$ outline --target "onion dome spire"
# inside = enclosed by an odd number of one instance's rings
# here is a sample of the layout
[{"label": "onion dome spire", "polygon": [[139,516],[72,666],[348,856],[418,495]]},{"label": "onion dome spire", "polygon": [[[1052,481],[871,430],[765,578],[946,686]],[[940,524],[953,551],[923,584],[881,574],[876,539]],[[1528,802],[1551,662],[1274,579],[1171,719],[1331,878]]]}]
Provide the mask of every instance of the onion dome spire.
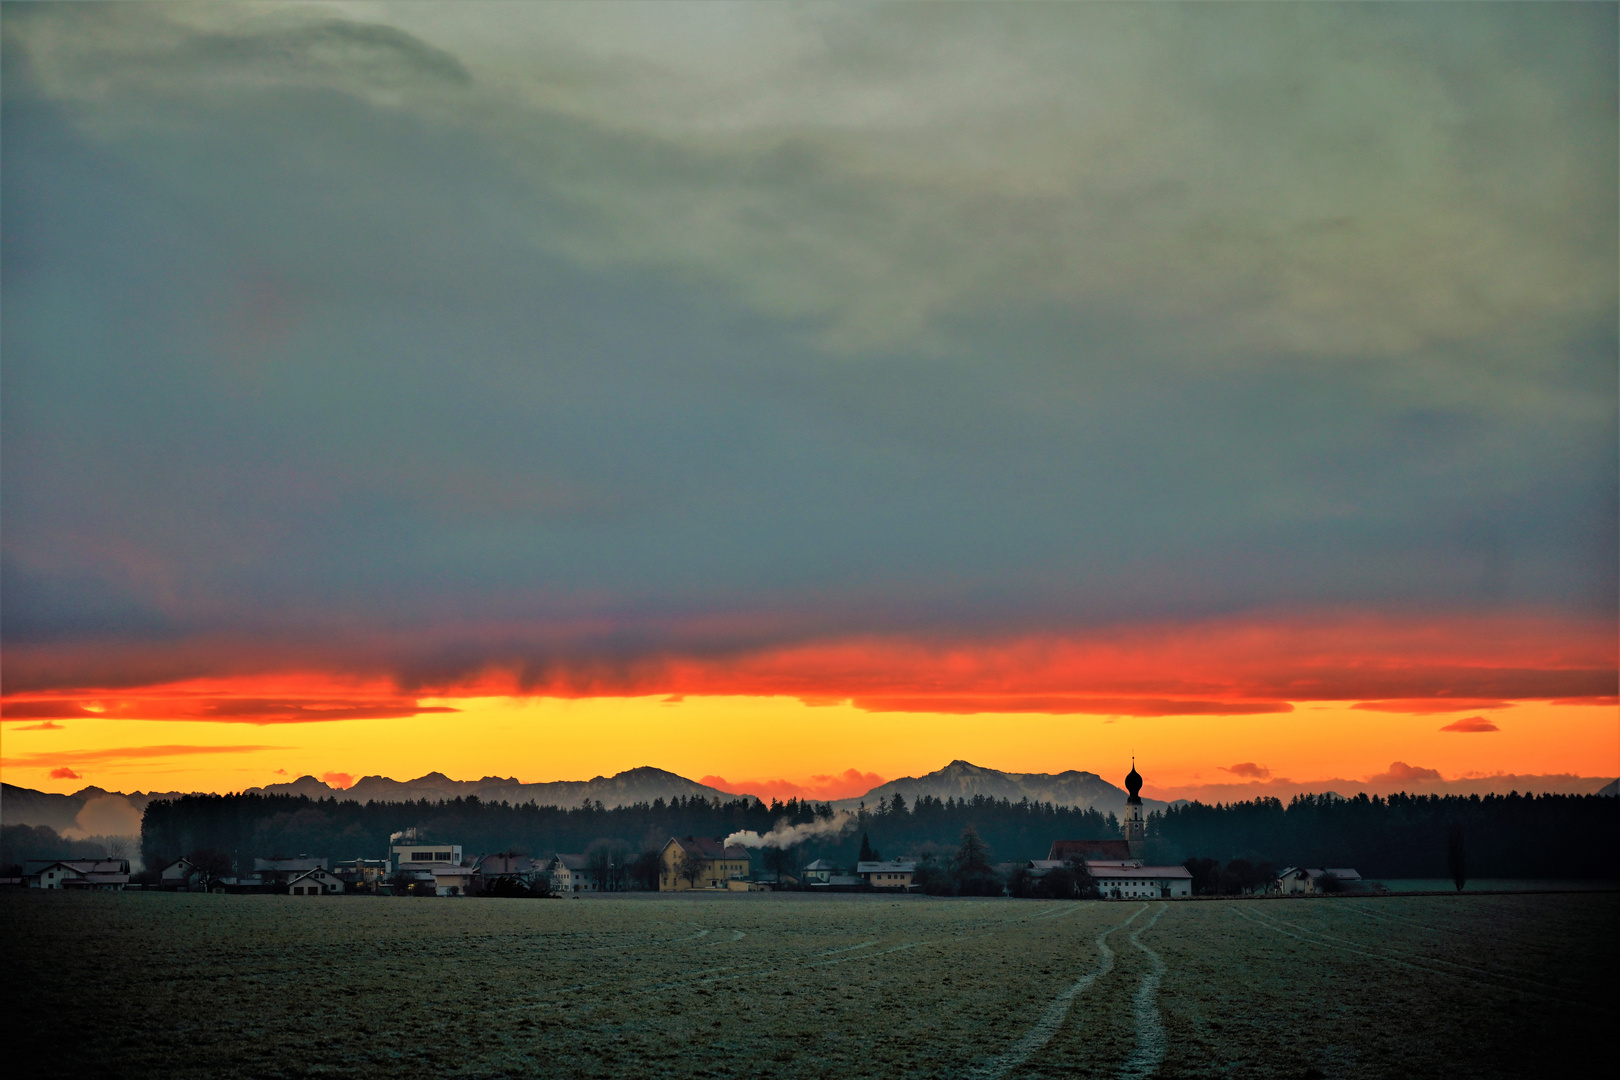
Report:
[{"label": "onion dome spire", "polygon": [[1143,785],[1143,777],[1136,771],[1133,755],[1132,762],[1132,769],[1125,779],[1125,785],[1128,792],[1130,801],[1139,801],[1139,793]]}]

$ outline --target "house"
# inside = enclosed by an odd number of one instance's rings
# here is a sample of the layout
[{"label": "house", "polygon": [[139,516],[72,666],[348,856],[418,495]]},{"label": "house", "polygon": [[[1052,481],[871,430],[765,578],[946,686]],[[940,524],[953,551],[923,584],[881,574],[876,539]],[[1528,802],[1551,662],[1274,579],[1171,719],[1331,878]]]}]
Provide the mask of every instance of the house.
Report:
[{"label": "house", "polygon": [[750,867],[747,849],[738,845],[727,846],[715,839],[687,837],[669,838],[660,853],[659,891],[683,891],[706,888],[724,889],[729,879],[746,877]]},{"label": "house", "polygon": [[386,859],[357,859],[342,861],[333,864],[332,871],[352,891],[357,888],[366,891],[374,891],[389,877],[390,861]]},{"label": "house", "polygon": [[421,870],[430,873],[434,866],[460,866],[463,860],[461,845],[433,843],[412,840],[395,844],[390,847],[390,860],[395,871]]},{"label": "house", "polygon": [[345,892],[345,883],[334,874],[323,868],[314,868],[290,878],[287,884],[288,895],[327,895]]},{"label": "house", "polygon": [[916,865],[913,860],[896,860],[892,861],[858,862],[855,874],[861,878],[868,888],[903,890],[910,888]]},{"label": "house", "polygon": [[190,861],[181,856],[161,869],[160,876],[160,884],[163,889],[170,890],[188,888],[195,871]]},{"label": "house", "polygon": [[832,876],[843,872],[835,864],[825,859],[818,859],[803,868],[802,875],[805,885],[827,885]]},{"label": "house", "polygon": [[482,856],[474,864],[481,876],[481,885],[486,887],[501,879],[506,879],[527,887],[533,886],[539,881],[548,877],[550,864],[546,860],[531,858],[516,852],[508,852]]},{"label": "house", "polygon": [[584,854],[555,854],[547,868],[550,875],[553,892],[559,894],[605,891],[606,885],[601,879],[600,869],[591,868]]},{"label": "house", "polygon": [[124,859],[30,861],[25,864],[23,878],[28,887],[49,890],[80,890],[115,891],[124,888],[129,883],[129,861]]},{"label": "house", "polygon": [[437,867],[431,871],[434,881],[435,895],[443,897],[470,896],[477,893],[481,884],[479,871],[476,867],[466,866],[464,867]]},{"label": "house", "polygon": [[[1289,867],[1280,872],[1278,876],[1279,891],[1285,894],[1319,894],[1334,891],[1360,891],[1364,888],[1360,874],[1354,868],[1297,868]],[[1338,887],[1324,883],[1323,878],[1331,877]]]},{"label": "house", "polygon": [[270,891],[278,891],[291,883],[292,879],[316,870],[329,871],[329,863],[327,858],[312,858],[301,853],[297,858],[289,858],[278,855],[268,859],[254,858],[254,873]]},{"label": "house", "polygon": [[1183,866],[1146,866],[1139,862],[1122,860],[1086,860],[1085,865],[1103,897],[1117,899],[1150,899],[1188,897],[1192,896],[1192,873]]},{"label": "house", "polygon": [[516,852],[510,852],[481,856],[474,864],[487,881],[502,877],[512,878],[529,885],[535,878],[546,874],[547,865],[544,861],[526,856]]}]

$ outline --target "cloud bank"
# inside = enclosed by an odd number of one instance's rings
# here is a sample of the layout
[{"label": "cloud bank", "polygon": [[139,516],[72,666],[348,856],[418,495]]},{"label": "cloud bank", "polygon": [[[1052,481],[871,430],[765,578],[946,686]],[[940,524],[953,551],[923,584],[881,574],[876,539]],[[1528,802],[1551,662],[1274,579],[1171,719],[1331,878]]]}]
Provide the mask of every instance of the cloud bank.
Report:
[{"label": "cloud bank", "polygon": [[1229,714],[1309,699],[1478,702],[1614,695],[1617,558],[1615,10],[1611,7],[663,7],[341,5],[278,7],[197,5],[19,6],[4,21],[3,481],[0,620],[9,716],[70,720],[79,700],[183,680],[300,672],[384,681],[399,693],[311,701],[238,692],[163,715],[261,724],[394,715],[419,691],[789,693],[887,710]]}]

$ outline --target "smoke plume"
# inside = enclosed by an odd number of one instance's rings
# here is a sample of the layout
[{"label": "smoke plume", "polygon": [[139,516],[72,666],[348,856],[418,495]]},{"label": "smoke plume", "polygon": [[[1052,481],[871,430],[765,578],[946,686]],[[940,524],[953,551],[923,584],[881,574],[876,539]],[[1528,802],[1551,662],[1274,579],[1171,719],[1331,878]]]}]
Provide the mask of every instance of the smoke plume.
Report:
[{"label": "smoke plume", "polygon": [[773,848],[786,849],[811,839],[832,839],[843,835],[855,827],[856,815],[841,809],[828,818],[821,818],[809,823],[793,825],[781,820],[770,832],[762,835],[753,831],[739,831],[728,836],[725,841],[726,846],[739,845],[750,848]]}]

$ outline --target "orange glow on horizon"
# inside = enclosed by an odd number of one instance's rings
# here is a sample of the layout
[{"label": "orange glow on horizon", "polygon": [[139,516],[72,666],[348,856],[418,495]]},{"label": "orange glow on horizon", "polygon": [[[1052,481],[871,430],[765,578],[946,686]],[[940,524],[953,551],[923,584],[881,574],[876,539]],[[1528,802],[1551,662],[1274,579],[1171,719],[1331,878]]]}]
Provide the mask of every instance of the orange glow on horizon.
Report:
[{"label": "orange glow on horizon", "polygon": [[[832,783],[849,772],[893,778],[930,772],[957,758],[1013,772],[1093,771],[1115,782],[1134,752],[1156,798],[1197,786],[1256,783],[1259,769],[1276,781],[1365,780],[1400,762],[1437,770],[1449,779],[1469,774],[1566,774],[1611,777],[1620,772],[1620,731],[1613,706],[1521,702],[1489,714],[1497,732],[1446,731],[1447,716],[1358,711],[1348,702],[1304,704],[1293,713],[1240,716],[1086,716],[1041,714],[869,713],[848,703],[813,707],[791,697],[541,698],[453,699],[458,712],[249,728],[235,724],[87,717],[46,732],[8,723],[0,772],[8,783],[66,793],[90,784],[113,790],[239,790],[314,774],[337,782],[375,773],[405,780],[437,770],[457,780],[504,775],[525,782],[584,779],[649,764],[695,779],[731,777],[726,790],[743,790],[742,779],[768,777],[762,796],[787,795],[792,784],[821,799],[859,795],[858,784]],[[51,779],[52,770],[72,770],[76,779]]]},{"label": "orange glow on horizon", "polygon": [[525,687],[511,669],[492,667],[476,678],[418,690],[390,676],[304,669],[115,687],[62,684],[7,695],[1,770],[8,782],[43,789],[237,790],[311,774],[345,787],[371,773],[406,779],[437,771],[462,780],[497,774],[532,781],[582,779],[649,764],[730,790],[847,798],[873,778],[929,773],[956,758],[1015,772],[1116,771],[1135,752],[1155,792],[1326,780],[1355,784],[1390,772],[1393,762],[1454,777],[1472,773],[1615,775],[1620,772],[1620,724],[1612,627],[1596,621],[1526,617],[1341,618],[1229,619],[1194,625],[1143,625],[1078,636],[954,642],[896,638],[816,642],[719,657],[659,656],[610,668],[580,662],[558,668],[547,687]]}]

